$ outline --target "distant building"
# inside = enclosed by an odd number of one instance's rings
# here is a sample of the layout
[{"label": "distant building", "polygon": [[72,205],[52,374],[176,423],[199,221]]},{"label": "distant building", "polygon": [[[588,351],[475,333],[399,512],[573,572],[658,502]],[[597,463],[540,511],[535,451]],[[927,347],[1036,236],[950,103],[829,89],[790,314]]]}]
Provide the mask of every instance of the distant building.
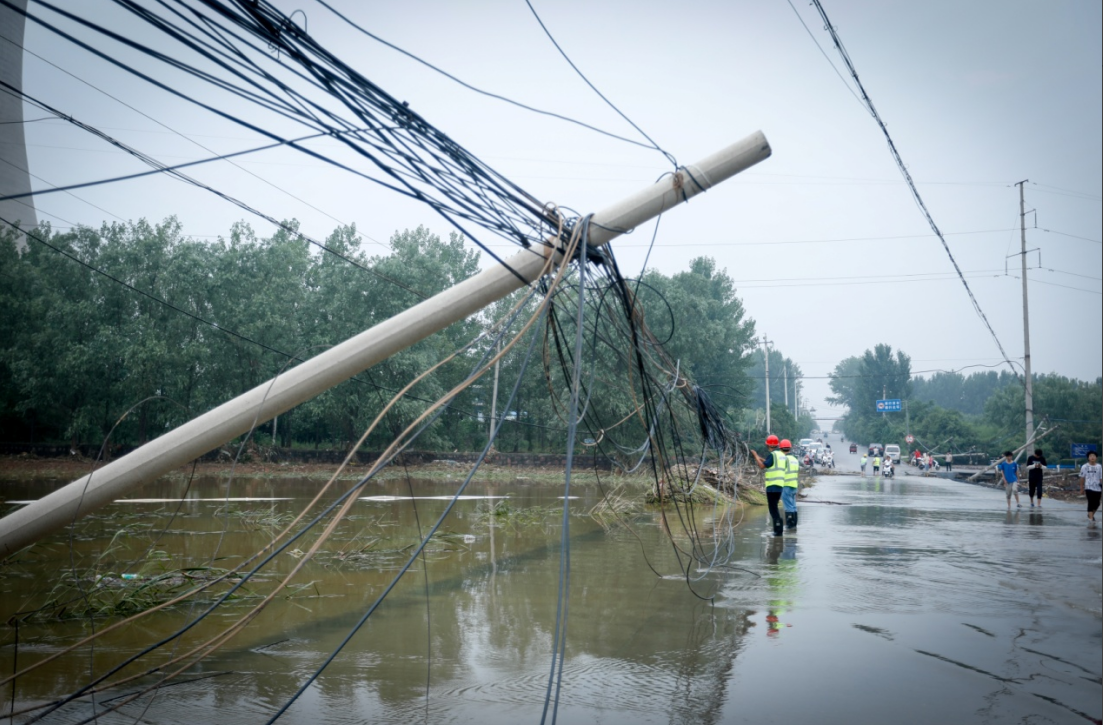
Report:
[{"label": "distant building", "polygon": [[[31,189],[24,131],[23,104],[21,97],[4,86],[0,86],[0,198],[13,194],[28,193]],[[18,89],[22,89],[23,47],[25,15],[5,5],[0,5],[0,80]],[[19,199],[0,201],[0,219],[19,224],[24,231],[37,225],[37,217],[31,196]],[[10,0],[12,4],[26,10],[27,0]],[[25,245],[25,239],[20,238],[20,246]],[[7,227],[5,223],[0,221],[0,227]]]}]

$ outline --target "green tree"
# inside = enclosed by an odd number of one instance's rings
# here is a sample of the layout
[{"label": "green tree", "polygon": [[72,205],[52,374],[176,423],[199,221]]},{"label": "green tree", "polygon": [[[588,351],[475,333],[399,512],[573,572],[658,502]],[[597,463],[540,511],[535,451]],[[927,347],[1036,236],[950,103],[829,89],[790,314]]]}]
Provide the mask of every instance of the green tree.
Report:
[{"label": "green tree", "polygon": [[901,351],[893,352],[891,346],[879,344],[872,350],[868,350],[859,358],[849,358],[839,363],[831,374],[829,383],[835,396],[829,400],[834,404],[847,406],[848,411],[840,422],[843,433],[852,440],[871,441],[884,443],[893,441],[898,436],[895,426],[895,420],[876,412],[875,402],[880,399],[908,398],[910,391],[910,357]]}]

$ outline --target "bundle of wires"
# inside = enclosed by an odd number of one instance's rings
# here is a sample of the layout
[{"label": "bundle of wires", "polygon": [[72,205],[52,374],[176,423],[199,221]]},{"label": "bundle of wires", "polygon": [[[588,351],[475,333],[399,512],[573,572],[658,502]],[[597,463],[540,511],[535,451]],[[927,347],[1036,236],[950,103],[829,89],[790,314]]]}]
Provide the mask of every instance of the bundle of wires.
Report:
[{"label": "bundle of wires", "polygon": [[[114,1],[158,32],[159,43],[143,43],[45,0],[26,12],[28,20],[162,90],[266,138],[431,207],[497,261],[502,262],[472,230],[472,224],[522,247],[543,243],[559,224],[542,203],[481,161],[408,106],[330,52],[266,0],[177,0],[154,10],[131,0]],[[267,115],[268,124],[289,120],[308,131],[290,136],[270,130],[262,120],[244,118],[179,89],[178,85],[153,75],[151,70],[124,62],[121,48],[137,52],[158,63],[202,81]],[[367,164],[343,163],[295,139],[315,134],[334,139]],[[93,33],[101,43],[87,42],[50,17],[50,13]]]},{"label": "bundle of wires", "polygon": [[[154,682],[113,701],[106,711],[118,710],[193,667],[229,642],[285,590],[346,518],[362,488],[414,442],[465,389],[527,340],[516,383],[494,430],[499,431],[540,340],[545,380],[568,433],[559,596],[553,657],[544,712],[555,721],[567,634],[566,592],[569,586],[568,507],[572,458],[579,428],[588,431],[595,450],[625,472],[650,468],[657,502],[681,572],[696,596],[695,583],[733,558],[736,507],[715,518],[711,534],[700,530],[693,494],[707,465],[738,469],[744,450],[702,388],[690,382],[648,328],[638,294],[641,284],[624,278],[611,249],[588,246],[588,218],[567,218],[556,207],[542,204],[477,159],[442,132],[329,52],[265,0],[165,0],[159,14],[131,0],[114,0],[175,44],[203,60],[187,63],[159,45],[143,44],[48,2],[39,2],[27,18],[135,75],[264,136],[409,197],[425,202],[486,250],[464,225],[469,222],[522,246],[551,243],[563,256],[548,254],[541,277],[489,331],[414,378],[385,405],[314,500],[264,548],[229,571],[143,613],[111,625],[0,682],[6,684],[139,618],[225,587],[173,633],[111,664],[63,697],[10,714],[35,714],[26,722],[35,722],[77,700],[149,676]],[[102,39],[133,49],[274,114],[339,141],[374,168],[369,172],[331,159],[298,142],[176,90],[104,48],[83,41],[45,18],[41,7],[97,33]],[[477,359],[461,383],[433,402],[400,431],[366,474],[325,507],[321,503],[361,444],[418,382],[442,367]],[[209,637],[195,628],[308,533],[317,535],[303,557],[256,605]],[[423,535],[393,579],[333,651],[270,718],[276,721],[338,655],[420,556],[492,448],[494,436],[438,520]],[[87,723],[105,712],[94,707]]]}]

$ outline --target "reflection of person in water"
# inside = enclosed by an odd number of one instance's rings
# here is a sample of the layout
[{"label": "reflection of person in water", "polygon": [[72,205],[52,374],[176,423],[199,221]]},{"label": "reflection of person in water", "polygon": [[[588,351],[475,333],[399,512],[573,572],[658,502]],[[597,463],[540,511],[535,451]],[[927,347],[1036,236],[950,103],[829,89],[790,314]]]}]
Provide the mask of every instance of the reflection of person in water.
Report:
[{"label": "reflection of person in water", "polygon": [[771,590],[770,599],[767,603],[767,613],[766,617],[768,637],[777,637],[782,629],[793,625],[782,621],[793,604],[793,598],[798,580],[797,562],[796,557],[797,545],[795,540],[770,539],[767,544],[766,557],[768,566],[764,577]]}]

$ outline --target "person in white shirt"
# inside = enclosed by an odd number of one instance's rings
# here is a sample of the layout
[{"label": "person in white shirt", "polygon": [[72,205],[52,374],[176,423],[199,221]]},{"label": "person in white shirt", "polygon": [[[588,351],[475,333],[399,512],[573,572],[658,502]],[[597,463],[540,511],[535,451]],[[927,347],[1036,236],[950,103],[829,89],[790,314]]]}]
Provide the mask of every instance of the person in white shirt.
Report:
[{"label": "person in white shirt", "polygon": [[1101,492],[1101,478],[1103,478],[1103,467],[1098,462],[1098,457],[1096,451],[1090,451],[1088,455],[1088,462],[1082,465],[1079,475],[1081,482],[1081,493],[1087,496],[1088,520],[1095,522],[1095,513],[1100,506]]}]

